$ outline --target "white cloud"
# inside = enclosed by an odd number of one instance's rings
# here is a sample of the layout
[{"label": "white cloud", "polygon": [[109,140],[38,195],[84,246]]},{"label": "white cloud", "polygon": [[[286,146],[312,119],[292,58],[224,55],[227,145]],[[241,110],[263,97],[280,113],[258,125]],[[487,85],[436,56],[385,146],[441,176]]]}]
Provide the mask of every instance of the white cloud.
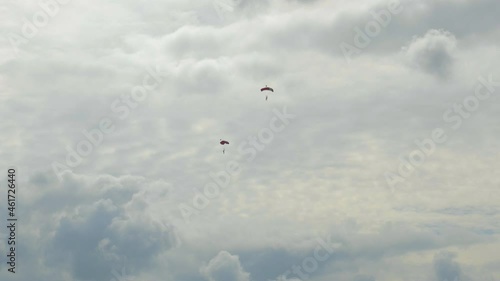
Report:
[{"label": "white cloud", "polygon": [[[211,0],[201,1],[168,0],[155,3],[93,0],[84,2],[71,1],[33,38],[20,46],[19,57],[12,56],[12,47],[5,36],[0,47],[0,156],[5,166],[13,164],[19,166],[19,273],[16,280],[112,280],[114,269],[141,280],[219,280],[224,273],[246,281],[274,280],[314,252],[315,238],[330,234],[343,248],[311,275],[311,280],[423,280],[438,279],[433,264],[458,265],[463,277],[500,276],[494,251],[499,237],[498,178],[498,87],[454,130],[443,117],[443,113],[475,92],[478,77],[492,75],[495,85],[500,79],[498,51],[498,0],[430,1],[400,1],[404,9],[348,66],[338,45],[353,38],[353,27],[362,26],[389,1],[240,1],[224,19],[219,18]],[[385,185],[383,173],[396,169],[401,157],[416,148],[414,140],[427,138],[437,126],[444,129],[449,138],[393,194]],[[59,183],[50,166],[55,161],[64,162],[68,150],[84,137],[82,131],[94,128],[102,117],[114,118],[116,129]],[[246,162],[241,173],[188,224],[184,221],[178,207],[211,182],[210,173],[221,171],[232,160]],[[111,109],[112,102],[129,94],[134,86],[140,84],[148,68],[157,66],[169,74],[161,84],[122,121]],[[274,109],[285,107],[297,117],[248,163],[237,147],[269,125]],[[40,8],[36,1],[9,2],[0,11],[0,33],[21,33],[24,16],[31,18]],[[435,252],[456,251],[458,257],[434,259]],[[267,84],[275,89],[267,101],[258,89]],[[218,141],[223,137],[231,142],[223,155]],[[12,280],[1,264],[0,279]],[[1,238],[0,252],[6,253],[5,238]],[[7,210],[6,201],[0,201],[0,210]]]},{"label": "white cloud", "polygon": [[245,272],[240,263],[238,256],[232,255],[226,251],[221,251],[214,258],[209,261],[207,265],[203,266],[200,270],[203,275],[210,281],[249,281],[249,273]]}]

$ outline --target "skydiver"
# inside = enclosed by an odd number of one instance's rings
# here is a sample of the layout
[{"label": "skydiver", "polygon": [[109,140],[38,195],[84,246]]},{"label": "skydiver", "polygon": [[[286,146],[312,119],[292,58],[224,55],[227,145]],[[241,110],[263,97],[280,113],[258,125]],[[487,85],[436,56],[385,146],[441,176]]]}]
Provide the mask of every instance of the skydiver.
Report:
[{"label": "skydiver", "polygon": [[225,140],[220,139],[220,144],[223,145],[223,154],[225,154],[225,149],[224,145],[227,144],[229,144],[229,142]]}]

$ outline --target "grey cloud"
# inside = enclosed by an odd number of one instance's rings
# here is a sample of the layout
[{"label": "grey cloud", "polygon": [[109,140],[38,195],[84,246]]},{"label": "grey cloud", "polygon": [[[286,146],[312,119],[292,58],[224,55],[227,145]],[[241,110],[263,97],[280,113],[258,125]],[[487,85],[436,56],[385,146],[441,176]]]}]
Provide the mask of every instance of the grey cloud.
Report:
[{"label": "grey cloud", "polygon": [[433,264],[436,276],[438,281],[464,281],[463,274],[460,265],[453,259],[457,256],[450,252],[441,252],[434,257]]},{"label": "grey cloud", "polygon": [[[360,224],[335,238],[345,246],[311,276],[314,281],[336,280],[353,281],[360,272],[384,281],[376,269],[385,268],[388,275],[410,280],[418,269],[405,258],[418,256],[421,251],[467,246],[474,252],[494,244],[500,232],[495,198],[499,198],[498,161],[498,89],[463,121],[462,128],[453,131],[442,113],[474,92],[477,76],[498,73],[498,0],[436,1],[402,1],[404,9],[348,67],[337,45],[343,41],[352,43],[354,26],[362,27],[373,18],[369,12],[385,8],[386,2],[358,1],[238,1],[222,21],[211,1],[171,0],[154,3],[91,0],[83,2],[73,1],[13,58],[9,43],[0,46],[0,160],[20,166],[19,215],[23,222],[20,234],[20,267],[29,268],[15,277],[22,281],[40,280],[63,281],[85,279],[111,280],[111,269],[119,270],[125,265],[139,280],[202,280],[232,277],[262,281],[275,278],[315,249],[296,245],[317,232],[339,229],[346,217]],[[109,105],[141,82],[147,67],[159,65],[170,76],[124,120],[116,120],[116,131],[59,182],[50,167],[53,161],[65,162],[66,148],[83,139],[82,130],[93,128],[102,116],[114,117]],[[449,137],[406,182],[413,184],[390,195],[384,187],[384,172],[396,170],[400,158],[416,148],[415,139],[427,138],[435,127],[443,128]],[[183,221],[177,205],[193,200],[194,193],[212,181],[209,173],[221,171],[230,160],[241,161],[243,172],[189,224]],[[297,117],[249,162],[237,147],[269,125],[273,109],[285,106]],[[17,9],[0,20],[1,35],[20,31],[23,15],[30,17],[39,8],[37,2],[10,1],[7,7]],[[498,259],[486,253],[477,260],[478,271],[495,272]],[[258,88],[267,84],[276,89],[267,102]],[[440,268],[454,269],[454,259],[439,258]],[[223,156],[218,140],[226,137],[232,142]],[[400,57],[406,58],[422,71],[406,67]],[[11,279],[1,264],[0,279]],[[425,35],[431,29],[448,31],[454,38],[442,32]],[[433,76],[448,77],[447,83],[436,82]],[[403,56],[399,52],[406,44],[412,51]],[[396,223],[394,228],[378,228],[389,221]],[[7,210],[7,201],[0,200],[0,209]],[[397,259],[399,268],[386,267]],[[421,265],[430,262],[418,257]],[[468,260],[471,252],[462,251]]]},{"label": "grey cloud", "polygon": [[376,278],[374,276],[362,274],[363,275],[356,275],[354,279],[352,280],[355,281],[376,281]]},{"label": "grey cloud", "polygon": [[55,251],[49,254],[49,259],[52,263],[59,264],[65,264],[64,261],[68,261],[76,278],[83,280],[89,280],[106,277],[111,271],[112,267],[107,265],[110,261],[105,257],[100,254],[97,247],[100,240],[104,238],[104,232],[115,216],[119,214],[118,209],[109,201],[101,201],[89,207],[76,217],[70,218],[62,218],[57,229],[52,243]]},{"label": "grey cloud", "polygon": [[126,263],[129,270],[140,271],[150,262],[152,258],[175,245],[176,241],[166,226],[147,217],[147,215],[131,216],[115,205],[109,200],[103,200],[89,206],[82,206],[77,210],[77,214],[73,216],[63,217],[60,221],[52,241],[53,247],[57,254],[51,256],[51,260],[58,260],[63,264],[68,261],[76,277],[83,280],[87,280],[108,278],[113,269],[119,268]]},{"label": "grey cloud", "polygon": [[440,30],[429,30],[424,36],[415,38],[413,40],[410,44],[403,49],[410,63],[423,71],[433,75],[436,75],[441,78],[447,78],[453,73],[454,54],[456,50],[457,41],[454,35],[446,31]]},{"label": "grey cloud", "polygon": [[[110,279],[113,270],[119,270],[124,267],[134,274],[138,274],[147,267],[160,254],[178,245],[179,241],[174,229],[167,221],[167,216],[152,211],[154,203],[165,199],[169,191],[169,185],[161,181],[146,183],[142,177],[125,177],[117,178],[107,175],[92,178],[67,172],[60,184],[54,176],[36,174],[31,178],[29,186],[36,186],[45,190],[45,194],[27,199],[30,205],[36,206],[40,213],[31,213],[23,217],[32,230],[37,229],[45,231],[51,229],[53,236],[42,235],[38,241],[46,241],[46,245],[39,245],[29,250],[47,252],[45,265],[51,267],[57,264],[62,270],[68,267],[78,280],[94,280]],[[52,213],[57,214],[53,223],[42,225],[37,224],[41,216]]]},{"label": "grey cloud", "polygon": [[294,255],[287,251],[287,249],[257,249],[250,251],[244,251],[238,252],[242,265],[251,275],[254,280],[267,280],[283,274],[288,270],[290,270],[291,266],[295,264],[300,264],[304,257],[298,255]]},{"label": "grey cloud", "polygon": [[[468,230],[460,228],[449,228],[439,225],[435,228],[425,227],[424,229],[410,226],[406,224],[386,225],[373,234],[360,234],[356,228],[352,226],[350,221],[345,224],[340,224],[332,231],[330,243],[341,245],[324,262],[320,263],[318,269],[310,274],[311,279],[348,272],[352,276],[361,280],[375,280],[375,275],[360,275],[356,277],[357,272],[366,264],[370,265],[376,260],[383,260],[421,251],[444,248],[450,245],[466,245],[480,241],[479,236]],[[244,269],[250,273],[254,280],[266,280],[278,278],[287,271],[291,270],[293,266],[300,266],[306,257],[314,256],[315,244],[304,250],[295,252],[292,241],[287,247],[275,249],[235,250],[230,251],[238,254]],[[297,278],[296,274],[289,274],[288,278]]]}]

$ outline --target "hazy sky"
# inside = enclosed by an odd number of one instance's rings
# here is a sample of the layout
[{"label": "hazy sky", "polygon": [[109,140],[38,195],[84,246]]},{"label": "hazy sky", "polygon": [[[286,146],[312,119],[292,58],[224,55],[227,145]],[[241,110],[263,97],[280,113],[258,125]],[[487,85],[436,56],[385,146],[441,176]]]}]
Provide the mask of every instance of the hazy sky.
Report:
[{"label": "hazy sky", "polygon": [[[7,167],[17,166],[16,274],[8,273],[6,226],[0,232],[0,279],[30,281],[135,281],[290,281],[294,280],[329,281],[500,281],[500,180],[498,176],[500,153],[500,55],[500,0],[429,0],[413,1],[329,0],[166,0],[162,1],[72,0],[17,1],[5,0],[0,3],[0,97],[1,225],[7,225]],[[267,101],[259,89],[267,85],[274,88]],[[219,139],[230,141],[224,155]]]}]

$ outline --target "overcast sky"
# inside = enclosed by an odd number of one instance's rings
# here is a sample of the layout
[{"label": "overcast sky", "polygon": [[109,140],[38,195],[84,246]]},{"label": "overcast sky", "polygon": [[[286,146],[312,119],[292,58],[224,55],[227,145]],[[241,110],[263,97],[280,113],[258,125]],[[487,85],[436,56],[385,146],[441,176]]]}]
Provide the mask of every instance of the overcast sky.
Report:
[{"label": "overcast sky", "polygon": [[[1,224],[7,225],[7,168],[17,167],[16,274],[9,273],[6,261],[8,235],[5,225],[0,232],[0,279],[27,281],[157,281],[308,281],[500,281],[500,184],[499,171],[500,105],[500,0],[425,0],[415,1],[329,0],[164,0],[160,1],[68,0],[23,1],[5,0],[0,3],[0,97]],[[224,154],[220,139],[229,141]],[[259,91],[268,84],[275,92]]]}]

